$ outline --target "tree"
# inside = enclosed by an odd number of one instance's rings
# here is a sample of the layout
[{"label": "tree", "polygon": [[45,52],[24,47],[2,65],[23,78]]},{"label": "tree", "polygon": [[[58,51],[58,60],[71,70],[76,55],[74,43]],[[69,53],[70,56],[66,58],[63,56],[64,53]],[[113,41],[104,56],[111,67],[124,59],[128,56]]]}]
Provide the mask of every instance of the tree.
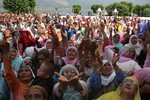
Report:
[{"label": "tree", "polygon": [[133,6],[132,2],[121,1],[123,2],[119,2],[124,5],[126,5],[129,9],[130,14],[131,13],[133,8]]},{"label": "tree", "polygon": [[79,13],[81,10],[81,6],[77,4],[76,4],[74,5],[73,6],[72,11],[74,12],[72,13],[78,14],[79,14]]},{"label": "tree", "polygon": [[143,10],[143,6],[139,5],[135,5],[133,8],[133,10],[132,10],[134,14],[137,14],[138,16],[142,15]]},{"label": "tree", "polygon": [[93,4],[91,7],[91,8],[93,11],[93,13],[97,13],[96,12],[99,7],[103,10],[104,9],[103,5],[97,4]]},{"label": "tree", "polygon": [[143,11],[143,16],[148,17],[150,17],[150,8],[145,8]]},{"label": "tree", "polygon": [[118,10],[118,15],[121,16],[128,16],[129,14],[129,7],[124,3],[118,2],[120,3],[114,3],[107,6],[106,9],[107,10],[109,15],[112,15],[113,10],[116,9]]},{"label": "tree", "polygon": [[8,10],[9,12],[18,13],[26,13],[31,11],[35,11],[34,10],[36,4],[34,3],[37,1],[33,0],[3,0],[3,5],[4,9]]},{"label": "tree", "polygon": [[28,0],[29,6],[29,11],[31,12],[35,12],[36,0]]}]

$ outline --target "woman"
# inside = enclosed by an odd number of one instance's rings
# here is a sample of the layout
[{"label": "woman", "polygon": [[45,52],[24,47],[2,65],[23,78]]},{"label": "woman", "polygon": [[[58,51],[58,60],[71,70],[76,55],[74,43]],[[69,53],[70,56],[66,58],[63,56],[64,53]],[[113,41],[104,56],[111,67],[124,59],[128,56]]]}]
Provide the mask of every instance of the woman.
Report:
[{"label": "woman", "polygon": [[112,62],[112,63],[107,60],[103,60],[102,62],[102,66],[96,71],[91,75],[88,81],[90,92],[89,98],[90,100],[95,99],[104,94],[105,93],[115,90],[116,90],[116,89],[118,86],[123,80],[127,75],[126,74],[126,73],[121,70],[116,64],[116,62],[119,56],[117,55]]},{"label": "woman", "polygon": [[119,34],[115,34],[113,37],[112,45],[113,47],[117,47],[119,50],[120,52],[123,47],[123,44],[121,43],[120,36]]},{"label": "woman", "polygon": [[141,69],[141,68],[137,62],[135,61],[136,57],[136,52],[134,48],[129,48],[127,49],[123,52],[122,53],[120,56],[118,62],[117,60],[117,65],[124,71],[129,75],[127,76],[133,75],[135,71]]},{"label": "woman", "polygon": [[[58,65],[60,66],[64,66],[62,65],[70,64],[74,66],[78,66],[79,65],[78,60],[79,58],[78,57],[79,53],[78,55],[78,49],[76,47],[72,46],[70,48],[69,46],[67,50],[66,51],[66,56],[61,58],[62,57],[54,55],[55,60],[54,58],[54,60],[56,65],[60,64]],[[55,62],[60,62],[58,63]]]},{"label": "woman", "polygon": [[121,84],[120,84],[116,90],[117,91],[113,91],[105,94],[99,97],[97,100],[142,100],[140,99],[139,86],[138,82],[135,78],[131,77],[126,77],[128,78],[125,78]]},{"label": "woman", "polygon": [[121,51],[124,52],[122,51],[126,50],[130,48],[134,48],[136,52],[137,55],[139,55],[142,49],[143,49],[141,45],[140,45],[138,41],[138,37],[135,35],[131,35],[129,41],[129,43],[124,45],[124,46]]},{"label": "woman", "polygon": [[29,88],[30,84],[34,77],[35,77],[33,72],[30,67],[23,65],[22,66],[19,70],[18,74],[18,78],[17,78],[12,66],[11,61],[12,61],[11,57],[13,56],[10,56],[9,51],[9,43],[5,42],[2,42],[0,45],[2,50],[4,51],[3,62],[4,60],[4,78],[6,81],[9,87],[12,92],[13,96],[13,100],[25,100],[24,96],[27,91]]},{"label": "woman", "polygon": [[86,59],[83,58],[80,60],[79,71],[84,73],[82,77],[80,78],[83,79],[85,81],[89,80],[88,79],[96,69],[94,65],[94,60],[95,62],[94,58],[94,54],[93,54],[89,52],[86,57]]},{"label": "woman", "polygon": [[[23,62],[23,58],[22,57],[18,55],[17,50],[17,48],[13,47],[9,49],[9,53],[11,57],[12,61],[12,65],[13,69],[14,70],[17,75],[18,73],[18,72]],[[4,64],[2,63],[1,71],[3,72],[4,70]]]},{"label": "woman", "polygon": [[137,71],[136,71],[134,75],[136,79],[137,79],[139,83],[140,89],[141,100],[148,100],[148,99],[150,96],[149,97],[150,93],[150,68],[149,67],[145,67],[141,69]]},{"label": "woman", "polygon": [[72,65],[66,64],[68,65],[63,66],[58,74],[56,71],[55,74],[58,77],[59,81],[59,82],[54,85],[53,93],[54,95],[55,100],[61,100],[62,97],[63,99],[64,100],[70,100],[72,98],[79,98],[75,100],[83,100],[81,99],[86,100],[87,98],[88,90],[87,86],[85,82],[79,79],[83,73],[79,73],[76,67]]},{"label": "woman", "polygon": [[42,87],[38,85],[34,85],[30,87],[26,94],[25,99],[26,100],[48,100],[48,94],[46,90]]}]

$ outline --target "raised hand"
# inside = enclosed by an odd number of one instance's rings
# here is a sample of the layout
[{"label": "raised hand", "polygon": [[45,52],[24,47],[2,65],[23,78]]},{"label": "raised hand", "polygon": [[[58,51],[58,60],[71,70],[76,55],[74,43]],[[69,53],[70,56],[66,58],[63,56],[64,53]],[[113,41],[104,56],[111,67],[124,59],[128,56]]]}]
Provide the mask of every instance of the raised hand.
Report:
[{"label": "raised hand", "polygon": [[76,84],[81,76],[83,75],[83,72],[82,72],[77,75],[70,79],[70,83],[72,84]]},{"label": "raised hand", "polygon": [[112,60],[112,64],[114,69],[116,73],[119,73],[120,72],[120,68],[119,67],[116,63],[118,60],[120,56],[120,54],[117,54],[115,52]]},{"label": "raised hand", "polygon": [[69,82],[69,81],[66,77],[62,75],[57,72],[54,72],[54,73],[58,78],[60,82],[60,83],[65,84],[67,85]]},{"label": "raised hand", "polygon": [[0,47],[3,51],[4,53],[8,51],[9,51],[9,49],[10,47],[8,42],[5,41],[0,43]]}]

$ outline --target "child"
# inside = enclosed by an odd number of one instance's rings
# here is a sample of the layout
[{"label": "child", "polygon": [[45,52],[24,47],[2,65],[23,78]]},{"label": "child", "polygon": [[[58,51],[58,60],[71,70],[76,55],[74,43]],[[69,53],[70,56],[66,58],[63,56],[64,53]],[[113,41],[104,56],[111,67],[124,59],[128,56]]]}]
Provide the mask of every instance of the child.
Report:
[{"label": "child", "polygon": [[32,81],[32,85],[38,85],[43,87],[47,90],[49,97],[50,100],[52,100],[50,98],[52,97],[52,93],[54,82],[53,83],[53,78],[52,78],[55,68],[54,69],[54,64],[52,64],[49,60],[45,60],[40,66],[38,70],[37,71],[36,78]]}]

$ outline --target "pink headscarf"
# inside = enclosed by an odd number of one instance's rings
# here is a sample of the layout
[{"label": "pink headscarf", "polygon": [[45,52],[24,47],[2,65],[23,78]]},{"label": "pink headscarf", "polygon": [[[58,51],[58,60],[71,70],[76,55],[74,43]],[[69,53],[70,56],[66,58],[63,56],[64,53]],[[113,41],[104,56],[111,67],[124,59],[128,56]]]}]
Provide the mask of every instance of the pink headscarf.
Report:
[{"label": "pink headscarf", "polygon": [[131,59],[134,60],[136,59],[137,55],[135,54],[136,55],[131,58],[125,57],[124,55],[127,50],[130,49],[129,47],[128,49],[123,51],[121,54],[119,59],[118,62],[125,62],[131,60]]},{"label": "pink headscarf", "polygon": [[[68,49],[66,51],[66,57],[61,58],[64,60],[65,64],[70,64],[75,66],[77,64],[78,60],[78,49],[76,47],[72,46],[68,47]],[[70,49],[74,49],[77,54],[77,57],[76,55],[75,59],[72,60],[68,58],[68,54],[67,54]]]},{"label": "pink headscarf", "polygon": [[134,77],[136,77],[136,78],[139,82],[140,85],[144,85],[144,83],[150,83],[150,68],[149,67],[145,67],[143,68],[138,70],[134,73]]}]

